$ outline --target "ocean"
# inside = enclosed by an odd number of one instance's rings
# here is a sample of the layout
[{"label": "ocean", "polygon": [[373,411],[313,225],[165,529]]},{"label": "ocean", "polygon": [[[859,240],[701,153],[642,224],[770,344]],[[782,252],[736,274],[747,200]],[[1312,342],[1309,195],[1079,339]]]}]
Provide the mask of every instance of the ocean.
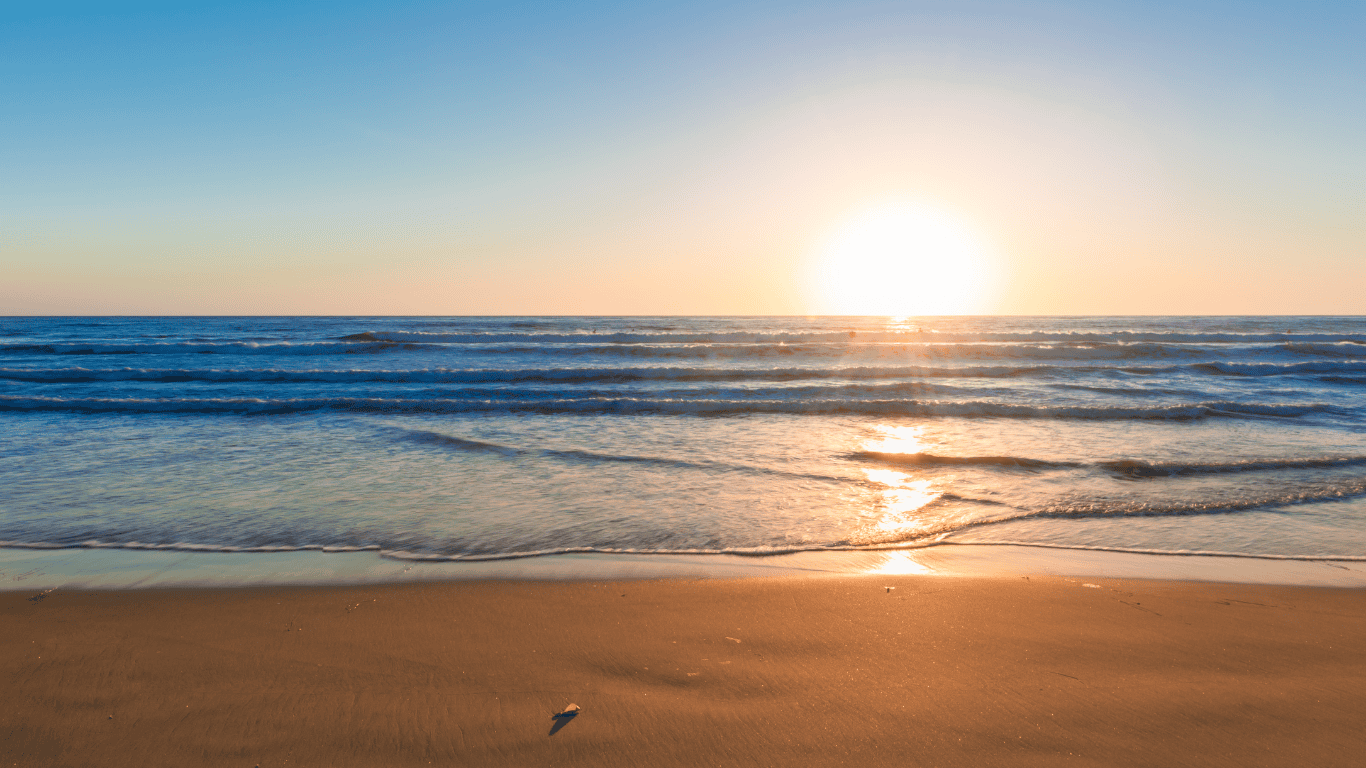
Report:
[{"label": "ocean", "polygon": [[1288,559],[1366,560],[1366,317],[941,317],[937,318],[759,317],[498,317],[0,318],[0,547],[156,550],[253,554],[306,550],[371,552],[395,561],[508,559],[568,553],[746,554],[895,549],[971,543],[1155,553],[1208,553]]}]

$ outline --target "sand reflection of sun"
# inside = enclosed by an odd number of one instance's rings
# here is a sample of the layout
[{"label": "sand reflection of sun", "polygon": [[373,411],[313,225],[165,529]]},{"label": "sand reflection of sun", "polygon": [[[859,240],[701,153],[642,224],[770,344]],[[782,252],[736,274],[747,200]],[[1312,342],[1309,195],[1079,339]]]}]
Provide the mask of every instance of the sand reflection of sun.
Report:
[{"label": "sand reflection of sun", "polygon": [[896,552],[887,554],[885,559],[876,567],[868,571],[869,574],[894,575],[924,574],[934,572],[931,568],[915,560],[911,553],[901,552]]}]

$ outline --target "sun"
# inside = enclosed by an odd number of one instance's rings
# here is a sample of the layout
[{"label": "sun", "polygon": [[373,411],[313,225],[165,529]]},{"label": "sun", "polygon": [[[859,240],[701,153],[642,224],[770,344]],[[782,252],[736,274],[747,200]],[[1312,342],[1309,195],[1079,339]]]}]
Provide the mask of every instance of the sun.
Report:
[{"label": "sun", "polygon": [[972,314],[989,310],[994,276],[988,247],[983,237],[972,227],[949,212],[915,203],[891,203],[867,209],[845,221],[819,246],[810,275],[812,298],[820,313],[838,315],[882,315],[895,316]]}]

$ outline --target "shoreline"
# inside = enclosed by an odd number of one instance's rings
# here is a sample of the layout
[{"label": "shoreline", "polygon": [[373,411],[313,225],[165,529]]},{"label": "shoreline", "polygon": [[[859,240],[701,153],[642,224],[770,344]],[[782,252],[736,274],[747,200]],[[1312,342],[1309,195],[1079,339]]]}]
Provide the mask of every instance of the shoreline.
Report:
[{"label": "shoreline", "polygon": [[1303,560],[1234,555],[1142,553],[1010,544],[944,543],[932,546],[898,550],[813,551],[768,555],[695,554],[563,554],[481,561],[430,561],[387,558],[375,552],[197,552],[111,548],[0,548],[0,593],[30,590],[280,587],[289,586],[347,586],[499,580],[536,581],[636,580],[668,578],[709,578],[870,576],[910,574],[937,577],[1062,576],[1323,587],[1366,588],[1366,561],[1321,559]]},{"label": "shoreline", "polygon": [[[52,591],[42,596],[0,592],[0,678],[8,705],[0,710],[0,741],[9,763],[27,768],[97,763],[108,766],[289,766],[564,765],[603,766],[790,765],[941,766],[1356,765],[1366,750],[1366,590],[1315,587],[1037,576],[936,577],[879,573],[877,579],[857,576],[589,581],[473,580],[379,585]],[[583,708],[572,720],[550,717],[572,703]]]}]

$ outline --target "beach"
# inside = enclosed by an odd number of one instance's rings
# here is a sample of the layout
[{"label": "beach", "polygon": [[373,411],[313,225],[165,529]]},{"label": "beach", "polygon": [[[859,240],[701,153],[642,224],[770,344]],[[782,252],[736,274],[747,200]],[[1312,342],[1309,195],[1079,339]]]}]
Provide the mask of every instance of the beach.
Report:
[{"label": "beach", "polygon": [[0,104],[0,387],[0,768],[705,768],[1366,767],[1366,143],[1366,58],[1366,4],[1106,2],[343,3],[3,3]]},{"label": "beach", "polygon": [[737,317],[402,317],[168,318],[4,318],[0,385],[0,766],[623,766],[1360,765],[1366,750],[1366,319],[1354,317]]},{"label": "beach", "polygon": [[[748,765],[1359,765],[1366,748],[1366,597],[1361,589],[1053,576],[877,575],[593,581],[478,580],[376,585],[188,589],[10,591],[0,593],[0,676],[6,694],[0,717],[0,751],[13,766]],[[572,703],[583,708],[573,719],[551,717]]]}]

